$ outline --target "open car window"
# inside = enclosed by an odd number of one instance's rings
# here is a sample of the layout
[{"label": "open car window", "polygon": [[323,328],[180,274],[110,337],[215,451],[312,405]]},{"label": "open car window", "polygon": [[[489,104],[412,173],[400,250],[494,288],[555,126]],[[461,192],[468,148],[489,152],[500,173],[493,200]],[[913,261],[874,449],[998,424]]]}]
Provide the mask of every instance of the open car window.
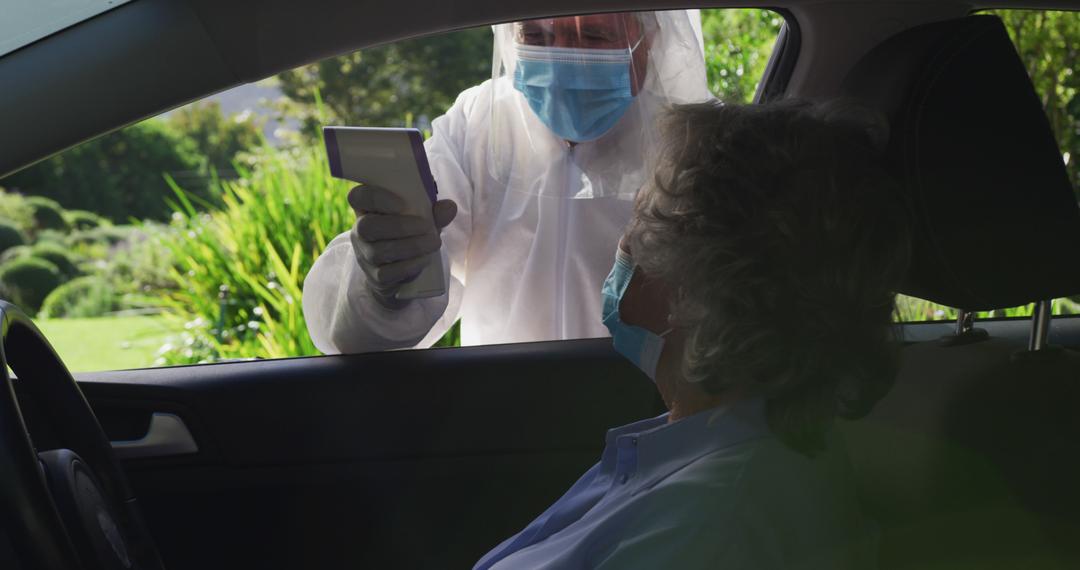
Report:
[{"label": "open car window", "polygon": [[[431,137],[433,120],[447,112],[462,92],[491,78],[493,31],[486,27],[393,43],[302,66],[255,84],[241,86],[92,140],[0,180],[0,281],[3,294],[32,315],[73,372],[217,362],[225,360],[315,355],[321,353],[309,335],[301,302],[306,274],[330,242],[353,225],[356,217],[345,198],[353,183],[331,178],[320,130],[326,124],[414,128]],[[785,20],[769,10],[702,10],[702,38],[708,89],[727,101],[751,102]],[[89,18],[91,3],[69,3],[74,9],[49,20],[43,8],[26,13],[57,29],[79,14]],[[454,324],[434,346],[460,345],[461,324]],[[101,10],[114,3],[92,4]]]},{"label": "open car window", "polygon": [[[1025,10],[995,10],[983,12],[1001,17],[1043,102],[1043,107],[1062,153],[1062,158],[1071,181],[1080,198],[1080,119],[1080,76],[1076,71],[1080,66],[1080,53],[1074,48],[1080,36],[1080,12]],[[954,320],[957,316],[956,308],[948,307],[912,297],[899,296],[897,320],[907,322]],[[1031,316],[1034,305],[1021,306],[977,313],[975,318],[1027,318]],[[1080,314],[1080,298],[1063,298],[1054,300],[1053,311],[1056,315]],[[1072,263],[1063,258],[1061,263]]]}]

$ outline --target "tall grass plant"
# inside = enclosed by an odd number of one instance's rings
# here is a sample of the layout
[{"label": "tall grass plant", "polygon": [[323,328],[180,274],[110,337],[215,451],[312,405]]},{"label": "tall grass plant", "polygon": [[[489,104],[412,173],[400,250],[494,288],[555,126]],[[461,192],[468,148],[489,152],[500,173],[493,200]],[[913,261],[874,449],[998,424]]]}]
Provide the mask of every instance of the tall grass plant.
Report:
[{"label": "tall grass plant", "polygon": [[177,287],[166,295],[168,313],[185,322],[186,338],[179,346],[166,347],[161,356],[161,364],[198,362],[225,358],[276,357],[318,354],[308,335],[301,307],[302,282],[307,272],[334,235],[349,228],[354,218],[345,198],[349,183],[332,178],[322,149],[281,150],[264,147],[251,167],[237,166],[239,177],[233,180],[214,180],[213,185],[220,198],[220,205],[199,204],[183,189],[170,180],[176,197],[172,224],[176,230],[161,241],[174,260],[171,276]]}]

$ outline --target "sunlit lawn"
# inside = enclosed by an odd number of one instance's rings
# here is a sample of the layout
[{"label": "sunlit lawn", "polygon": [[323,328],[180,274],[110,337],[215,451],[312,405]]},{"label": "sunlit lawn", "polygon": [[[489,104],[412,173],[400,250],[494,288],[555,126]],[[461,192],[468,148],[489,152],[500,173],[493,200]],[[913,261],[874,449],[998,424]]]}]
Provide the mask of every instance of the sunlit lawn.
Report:
[{"label": "sunlit lawn", "polygon": [[153,365],[158,349],[177,333],[170,322],[159,316],[125,316],[115,317],[37,320],[37,324],[72,372],[95,371],[145,367]]}]

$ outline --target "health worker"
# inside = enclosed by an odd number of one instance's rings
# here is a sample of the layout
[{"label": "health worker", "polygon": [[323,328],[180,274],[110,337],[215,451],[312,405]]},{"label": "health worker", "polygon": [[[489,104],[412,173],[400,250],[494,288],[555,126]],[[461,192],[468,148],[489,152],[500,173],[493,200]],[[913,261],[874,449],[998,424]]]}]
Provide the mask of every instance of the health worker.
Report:
[{"label": "health worker", "polygon": [[[432,345],[460,318],[462,345],[539,341],[607,336],[598,295],[610,265],[610,256],[633,212],[633,197],[643,184],[648,162],[657,152],[656,116],[671,105],[708,100],[699,14],[696,10],[593,15],[541,19],[494,26],[493,78],[462,92],[446,114],[434,120],[425,148],[440,199],[433,207],[434,223],[402,214],[404,202],[387,189],[364,185],[353,188],[347,198],[358,216],[353,228],[333,239],[309,272],[304,285],[303,310],[313,342],[323,353],[350,353]],[[416,277],[432,253],[440,250],[448,278],[446,295],[405,301],[396,295],[401,285]]]}]

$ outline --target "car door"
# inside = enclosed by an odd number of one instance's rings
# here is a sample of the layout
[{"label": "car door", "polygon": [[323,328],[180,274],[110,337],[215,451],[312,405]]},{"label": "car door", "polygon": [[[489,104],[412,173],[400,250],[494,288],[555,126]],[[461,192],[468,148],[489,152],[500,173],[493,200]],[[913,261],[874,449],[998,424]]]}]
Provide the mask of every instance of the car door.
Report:
[{"label": "car door", "polygon": [[[83,374],[78,381],[103,425],[117,445],[168,568],[466,568],[497,543],[515,533],[549,505],[598,458],[607,428],[660,413],[662,406],[650,381],[612,352],[609,340],[592,340],[244,362]],[[187,428],[195,447],[169,446],[184,440],[173,427],[160,427],[163,415]]]}]

